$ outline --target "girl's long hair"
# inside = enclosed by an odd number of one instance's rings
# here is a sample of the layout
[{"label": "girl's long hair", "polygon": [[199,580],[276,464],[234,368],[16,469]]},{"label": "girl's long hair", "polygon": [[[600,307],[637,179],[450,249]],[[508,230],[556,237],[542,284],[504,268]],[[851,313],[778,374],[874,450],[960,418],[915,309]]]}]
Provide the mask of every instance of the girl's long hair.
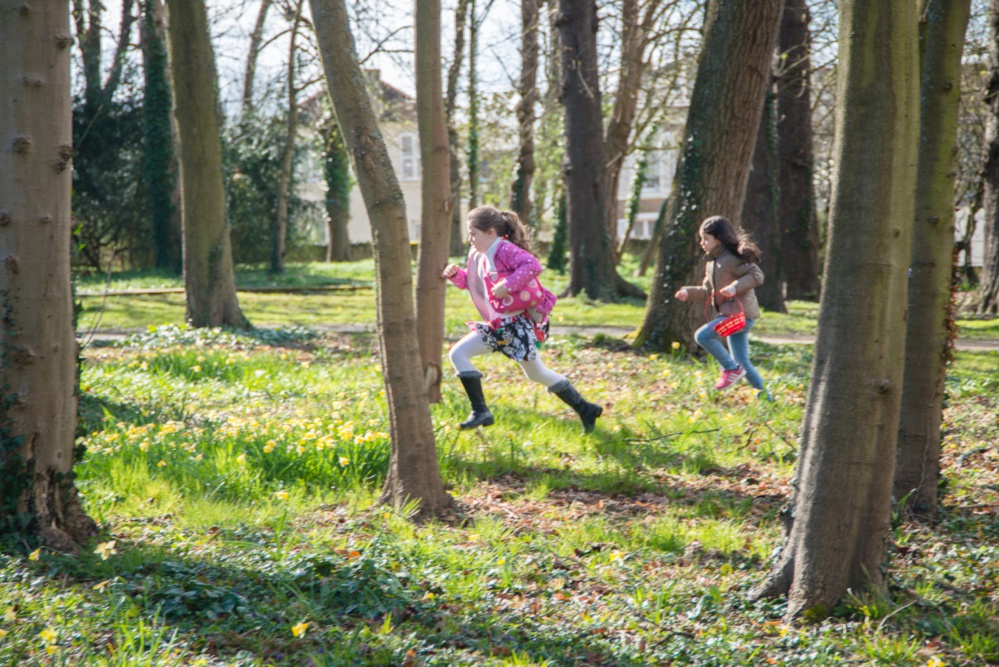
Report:
[{"label": "girl's long hair", "polygon": [[515,212],[508,210],[501,211],[491,206],[486,205],[475,208],[468,213],[468,221],[470,225],[480,230],[486,230],[491,229],[495,230],[498,236],[507,240],[530,253],[534,254],[528,230]]},{"label": "girl's long hair", "polygon": [[704,220],[700,227],[700,231],[715,237],[730,252],[745,261],[759,263],[762,254],[759,248],[746,233],[737,232],[735,228],[729,220],[722,216],[713,216]]}]

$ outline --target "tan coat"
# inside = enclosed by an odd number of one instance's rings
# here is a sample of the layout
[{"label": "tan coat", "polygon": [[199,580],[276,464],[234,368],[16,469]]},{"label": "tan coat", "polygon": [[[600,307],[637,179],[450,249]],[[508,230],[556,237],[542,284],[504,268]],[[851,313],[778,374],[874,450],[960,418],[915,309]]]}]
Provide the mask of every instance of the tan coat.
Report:
[{"label": "tan coat", "polygon": [[[764,283],[764,275],[757,263],[744,261],[720,245],[712,251],[711,256],[706,265],[704,282],[701,286],[685,286],[691,301],[702,302],[706,301],[710,295],[734,283],[747,319],[758,319],[761,315],[754,289]],[[722,315],[736,314],[739,310],[739,305],[733,300],[715,294],[713,311],[709,308],[708,319],[716,317],[719,310]]]}]

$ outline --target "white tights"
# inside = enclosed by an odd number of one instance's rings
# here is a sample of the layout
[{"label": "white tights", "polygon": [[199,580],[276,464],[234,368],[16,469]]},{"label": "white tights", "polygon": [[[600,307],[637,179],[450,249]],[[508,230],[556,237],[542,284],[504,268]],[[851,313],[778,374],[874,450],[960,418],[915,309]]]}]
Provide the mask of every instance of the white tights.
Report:
[{"label": "white tights", "polygon": [[[471,361],[472,357],[493,352],[476,332],[472,331],[452,346],[449,352],[449,357],[454,367],[458,373],[473,372],[477,370]],[[552,386],[559,382],[566,380],[564,376],[557,374],[546,367],[541,360],[539,353],[532,361],[518,361],[526,376],[531,380],[547,388]]]}]

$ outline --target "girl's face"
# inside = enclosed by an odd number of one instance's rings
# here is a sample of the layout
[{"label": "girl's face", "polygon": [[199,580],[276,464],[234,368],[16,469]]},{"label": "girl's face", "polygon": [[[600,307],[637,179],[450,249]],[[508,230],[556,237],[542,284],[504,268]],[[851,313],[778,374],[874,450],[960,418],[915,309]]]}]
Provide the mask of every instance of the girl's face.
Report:
[{"label": "girl's face", "polygon": [[468,238],[475,250],[481,253],[485,253],[488,249],[497,239],[497,232],[493,229],[479,229],[468,223]]},{"label": "girl's face", "polygon": [[700,247],[707,253],[709,253],[721,244],[718,238],[708,233],[701,231],[700,233]]}]

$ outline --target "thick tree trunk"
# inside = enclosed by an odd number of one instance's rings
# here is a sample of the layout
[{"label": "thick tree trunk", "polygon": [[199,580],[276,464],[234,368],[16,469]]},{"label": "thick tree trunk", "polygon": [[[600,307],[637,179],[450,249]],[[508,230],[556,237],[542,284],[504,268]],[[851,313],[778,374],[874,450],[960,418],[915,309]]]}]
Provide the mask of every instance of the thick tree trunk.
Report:
[{"label": "thick tree trunk", "polygon": [[466,235],[461,210],[461,161],[459,157],[460,140],[454,119],[457,101],[458,87],[464,51],[464,35],[470,0],[458,0],[455,12],[455,38],[453,56],[448,72],[445,108],[450,158],[449,162],[451,199],[450,256],[464,256]]},{"label": "thick tree trunk", "polygon": [[607,172],[597,54],[597,15],[595,1],[559,0],[558,26],[561,46],[561,100],[564,110],[566,154],[565,177],[570,253],[570,276],[566,294],[575,295],[585,292],[590,299],[612,300],[621,294],[645,297],[642,291],[627,283],[617,274],[612,240],[607,228]]},{"label": "thick tree trunk", "polygon": [[195,327],[233,326],[244,327],[250,326],[239,307],[236,294],[229,230],[226,221],[218,111],[216,100],[216,67],[210,39],[206,8],[203,1],[167,0],[170,59],[180,144],[184,231],[184,273],[187,302],[187,320]]},{"label": "thick tree trunk", "polygon": [[96,533],[96,526],[82,510],[72,476],[77,421],[76,360],[70,268],[72,150],[70,80],[70,36],[68,2],[31,5],[12,0],[0,0],[0,61],[4,66],[0,84],[0,251],[0,305],[4,323],[0,335],[0,521],[14,520],[19,513],[32,516],[30,527],[49,547],[72,552],[77,544]]},{"label": "thick tree trunk", "polygon": [[531,189],[536,168],[535,159],[534,125],[536,120],[535,107],[538,98],[537,81],[537,73],[539,58],[538,34],[539,30],[539,0],[521,0],[521,69],[519,91],[520,100],[517,107],[517,116],[519,131],[519,151],[515,179],[511,187],[511,207],[525,224],[532,225],[532,210]]},{"label": "thick tree trunk", "polygon": [[172,98],[163,5],[162,0],[143,0],[142,9],[141,38],[146,88],[143,103],[145,130],[144,173],[150,210],[155,262],[156,267],[180,275],[183,267],[181,216],[176,134],[172,116]]},{"label": "thick tree trunk", "polygon": [[324,129],[324,174],[327,187],[325,202],[329,240],[326,257],[326,262],[343,262],[351,260],[351,246],[348,232],[351,179],[349,158],[335,114]]},{"label": "thick tree trunk", "polygon": [[982,177],[983,183],[983,200],[985,235],[985,244],[982,270],[975,301],[977,312],[984,314],[999,314],[999,0],[991,0],[989,15],[990,34],[989,45],[989,62],[990,74],[985,99],[988,108],[985,138],[986,146]]},{"label": "thick tree trunk", "polygon": [[656,273],[642,326],[634,345],[667,351],[675,341],[693,350],[697,346],[692,334],[703,321],[703,311],[698,305],[679,302],[672,297],[680,285],[699,284],[703,278],[702,254],[698,245],[698,231],[701,221],[710,215],[724,215],[738,225],[765,94],[770,81],[771,62],[783,0],[759,0],[752,3],[720,0],[708,4],[703,40],[679,160],[668,207],[661,226]]},{"label": "thick tree trunk", "polygon": [[255,112],[254,98],[255,73],[263,43],[263,36],[268,12],[274,0],[261,0],[260,6],[253,30],[250,37],[250,42],[244,74],[242,106],[242,113],[245,117]]},{"label": "thick tree trunk", "polygon": [[371,221],[377,285],[378,334],[390,416],[391,448],[389,469],[381,501],[399,507],[413,500],[419,501],[419,516],[427,517],[438,513],[454,504],[441,480],[416,331],[409,243],[404,199],[371,106],[349,28],[345,0],[310,0],[328,86],[346,143],[352,155],[358,181]]},{"label": "thick tree trunk", "polygon": [[916,4],[908,0],[874,3],[843,0],[840,4],[839,59],[831,226],[811,385],[802,429],[803,437],[793,502],[793,524],[777,563],[756,595],[788,595],[787,621],[806,613],[814,617],[826,615],[847,591],[883,590],[890,526],[891,498],[901,394],[904,341],[897,331],[905,318],[906,278],[909,263],[916,177],[919,96]]},{"label": "thick tree trunk", "polygon": [[780,191],[778,218],[782,223],[781,276],[773,275],[773,279],[783,278],[786,299],[817,299],[819,293],[818,226],[813,179],[814,157],[813,147],[810,74],[811,64],[810,16],[806,0],[786,0],[778,37],[778,50],[781,55],[778,82],[778,175]]},{"label": "thick tree trunk", "polygon": [[422,167],[421,192],[421,225],[416,292],[418,338],[429,402],[438,403],[441,397],[441,357],[444,338],[445,280],[441,278],[441,273],[448,260],[451,202],[450,181],[450,159],[441,75],[441,13],[440,0],[415,0],[416,46],[417,109]]},{"label": "thick tree trunk", "polygon": [[298,90],[295,85],[297,40],[301,23],[301,14],[305,0],[298,0],[295,6],[290,35],[287,68],[287,120],[286,135],[278,181],[277,204],[276,216],[272,230],[272,239],[270,269],[270,273],[282,273],[285,269],[285,259],[287,252],[287,235],[289,220],[289,204],[296,136],[298,131],[298,103],[297,96]]},{"label": "thick tree trunk", "polygon": [[742,227],[749,232],[762,252],[760,266],[766,277],[764,284],[755,290],[760,306],[774,312],[787,313],[781,283],[781,229],[777,217],[780,193],[778,181],[776,113],[775,95],[768,90],[765,97],[742,214]]},{"label": "thick tree trunk", "polygon": [[895,501],[906,499],[905,508],[913,515],[932,518],[936,514],[940,463],[940,430],[946,366],[951,354],[951,331],[952,299],[955,177],[957,166],[957,127],[960,97],[960,71],[964,37],[970,14],[970,0],[928,0],[921,25],[921,100],[918,171],[915,203],[916,211],[908,287],[904,376],[894,486]]}]

